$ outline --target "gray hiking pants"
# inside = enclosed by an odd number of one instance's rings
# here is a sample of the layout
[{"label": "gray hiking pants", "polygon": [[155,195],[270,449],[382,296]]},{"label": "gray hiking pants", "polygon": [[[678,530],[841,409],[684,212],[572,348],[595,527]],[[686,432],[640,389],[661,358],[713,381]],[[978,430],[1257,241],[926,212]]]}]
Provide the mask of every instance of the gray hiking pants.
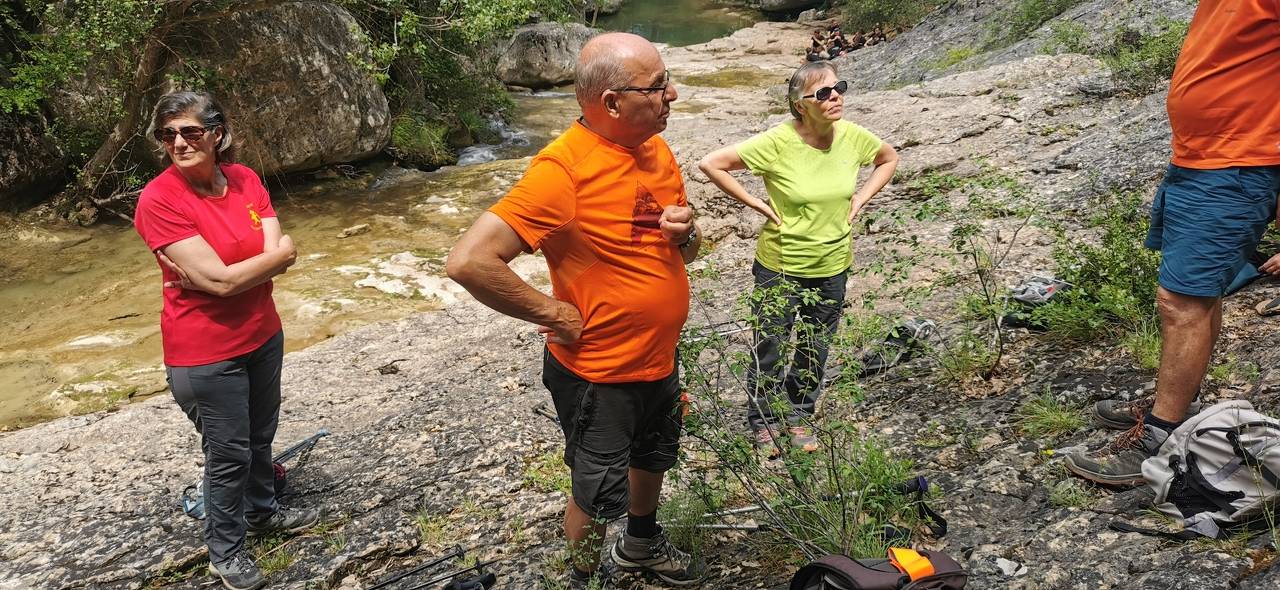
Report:
[{"label": "gray hiking pants", "polygon": [[220,362],[192,367],[167,367],[167,378],[175,400],[200,432],[205,459],[203,487],[206,511],[204,535],[213,564],[223,562],[243,547],[248,522],[262,522],[277,511],[271,447],[277,427],[280,402],[280,383],[283,352],[283,332],[279,332],[264,344],[252,352]]},{"label": "gray hiking pants", "polygon": [[[786,276],[768,269],[757,261],[752,265],[756,292],[767,294],[775,287],[787,282],[791,286],[773,295],[782,301],[754,301],[753,312],[760,324],[753,334],[754,358],[747,371],[748,391],[747,417],[749,427],[754,431],[773,425],[782,427],[800,425],[804,419],[813,415],[823,382],[829,345],[839,323],[846,292],[847,271],[831,277],[809,278]],[[771,401],[782,398],[784,393],[789,406],[786,415],[777,415]],[[794,330],[795,340],[789,368],[786,356]]]}]

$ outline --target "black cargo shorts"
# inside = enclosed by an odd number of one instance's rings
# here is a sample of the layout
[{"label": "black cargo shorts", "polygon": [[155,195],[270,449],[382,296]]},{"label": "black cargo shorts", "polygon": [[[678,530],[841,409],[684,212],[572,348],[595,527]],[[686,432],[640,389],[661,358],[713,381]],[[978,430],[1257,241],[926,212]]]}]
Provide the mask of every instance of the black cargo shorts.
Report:
[{"label": "black cargo shorts", "polygon": [[611,519],[623,516],[629,506],[628,468],[635,468],[654,473],[664,473],[676,464],[682,425],[681,393],[677,368],[666,378],[654,382],[593,383],[583,379],[566,368],[544,349],[543,382],[551,394],[566,442],[564,460],[571,470],[573,499],[583,511],[594,518]]}]

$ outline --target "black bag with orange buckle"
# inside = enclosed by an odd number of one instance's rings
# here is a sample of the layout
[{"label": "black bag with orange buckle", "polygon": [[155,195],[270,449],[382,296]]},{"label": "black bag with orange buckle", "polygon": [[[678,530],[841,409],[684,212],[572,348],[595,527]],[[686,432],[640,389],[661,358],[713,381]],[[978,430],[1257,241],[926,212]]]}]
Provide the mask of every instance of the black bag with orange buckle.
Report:
[{"label": "black bag with orange buckle", "polygon": [[790,590],[962,590],[966,585],[968,578],[967,572],[952,558],[940,552],[914,551],[909,549],[891,548],[887,559],[852,559],[843,555],[828,555],[801,568],[794,576],[790,585]]}]

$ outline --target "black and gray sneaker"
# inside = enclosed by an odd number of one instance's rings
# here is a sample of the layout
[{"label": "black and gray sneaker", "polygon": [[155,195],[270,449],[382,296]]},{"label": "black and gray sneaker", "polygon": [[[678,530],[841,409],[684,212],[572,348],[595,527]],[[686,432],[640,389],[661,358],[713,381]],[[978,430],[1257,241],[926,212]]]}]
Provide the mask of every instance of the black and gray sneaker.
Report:
[{"label": "black and gray sneaker", "polygon": [[210,563],[209,568],[210,572],[220,577],[225,587],[232,590],[256,590],[265,586],[267,582],[261,571],[247,551],[243,550],[237,552],[225,561],[216,564]]},{"label": "black and gray sneaker", "polygon": [[263,522],[249,524],[246,533],[246,537],[254,537],[280,533],[296,533],[312,527],[320,523],[324,517],[324,509],[287,509],[282,507]]},{"label": "black and gray sneaker", "polygon": [[617,565],[608,559],[604,559],[599,565],[595,571],[587,575],[582,575],[573,566],[569,567],[568,590],[616,590],[615,580],[617,575]]},{"label": "black and gray sneaker", "polygon": [[[1120,430],[1127,430],[1133,428],[1144,414],[1153,407],[1154,398],[1146,398],[1132,401],[1110,400],[1103,400],[1095,403],[1093,407],[1093,420],[1104,427]],[[1193,400],[1186,411],[1186,418],[1199,413],[1202,405],[1198,400]]]},{"label": "black and gray sneaker", "polygon": [[653,573],[668,584],[683,586],[695,584],[703,580],[707,574],[705,562],[678,549],[671,544],[663,529],[659,526],[659,531],[653,538],[647,539],[632,537],[624,532],[613,546],[611,552],[612,560],[625,570],[641,570]]},{"label": "black and gray sneaker", "polygon": [[1068,470],[1085,479],[1104,485],[1134,487],[1145,484],[1142,472],[1142,462],[1156,454],[1162,444],[1167,440],[1169,433],[1162,429],[1139,421],[1134,427],[1123,433],[1113,442],[1095,451],[1087,453],[1072,453],[1065,458],[1064,463]]}]

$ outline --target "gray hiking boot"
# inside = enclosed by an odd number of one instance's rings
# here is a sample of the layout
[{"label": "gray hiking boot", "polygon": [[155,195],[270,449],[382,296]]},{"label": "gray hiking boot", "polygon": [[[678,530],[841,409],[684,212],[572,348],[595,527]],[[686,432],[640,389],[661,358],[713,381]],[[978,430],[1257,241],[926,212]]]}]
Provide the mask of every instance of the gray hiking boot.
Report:
[{"label": "gray hiking boot", "polygon": [[604,559],[599,565],[595,571],[588,575],[580,575],[576,568],[570,566],[568,580],[568,590],[616,590],[615,579],[617,575],[617,565],[608,559]]},{"label": "gray hiking boot", "polygon": [[210,572],[220,577],[225,587],[232,590],[256,590],[265,586],[267,582],[261,571],[247,551],[241,550],[232,555],[228,560],[216,564],[210,563],[209,568]]},{"label": "gray hiking boot", "polygon": [[1114,486],[1136,487],[1145,483],[1142,474],[1142,462],[1155,454],[1170,434],[1161,428],[1140,422],[1134,427],[1123,433],[1113,442],[1095,451],[1087,453],[1072,453],[1065,458],[1064,463],[1068,470],[1081,477],[1099,484]]},{"label": "gray hiking boot", "polygon": [[280,533],[294,533],[308,529],[320,523],[323,519],[325,510],[321,509],[288,509],[281,507],[264,522],[249,524],[246,533],[246,537],[254,537]]},{"label": "gray hiking boot", "polygon": [[663,529],[659,527],[658,533],[651,539],[636,538],[623,533],[611,549],[611,558],[624,570],[641,570],[653,573],[666,583],[677,586],[685,586],[699,583],[707,575],[706,566],[704,562],[674,547],[669,541]]},{"label": "gray hiking boot", "polygon": [[[1133,428],[1144,414],[1153,407],[1154,398],[1146,398],[1139,400],[1130,401],[1112,400],[1104,400],[1094,403],[1093,420],[1104,427],[1120,430],[1127,430]],[[1198,414],[1202,406],[1198,399],[1191,402],[1186,411],[1185,418]]]}]

